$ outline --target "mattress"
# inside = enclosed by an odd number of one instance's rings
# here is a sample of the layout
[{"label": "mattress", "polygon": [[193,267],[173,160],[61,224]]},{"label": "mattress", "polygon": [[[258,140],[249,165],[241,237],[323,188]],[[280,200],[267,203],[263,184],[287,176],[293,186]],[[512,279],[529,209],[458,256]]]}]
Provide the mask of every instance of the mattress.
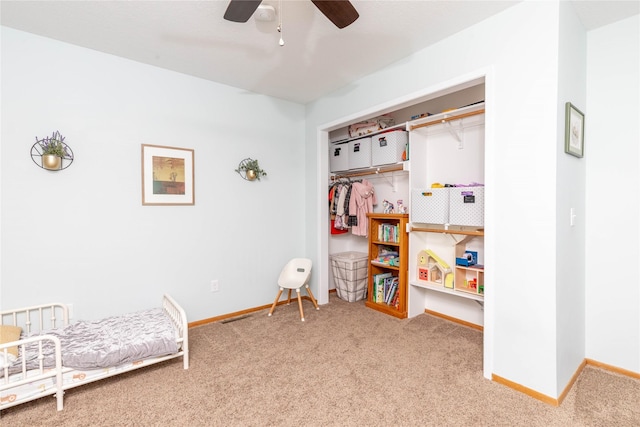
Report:
[{"label": "mattress", "polygon": [[[161,307],[123,315],[110,317],[95,321],[80,321],[58,329],[40,332],[36,335],[52,335],[58,337],[61,343],[62,364],[65,368],[82,369],[108,368],[155,356],[174,354],[178,352],[177,336],[174,325]],[[52,341],[47,341],[43,350],[45,367],[54,367],[54,347]],[[26,350],[28,367],[38,367],[38,350],[34,348]],[[13,364],[19,366],[20,358]]]},{"label": "mattress", "polygon": [[[111,367],[95,369],[83,369],[79,370],[65,369],[62,376],[63,382],[63,389],[68,389],[121,373],[143,367],[157,362],[156,358],[147,358],[149,359],[140,360]],[[56,376],[47,378],[38,379],[0,392],[0,401],[4,403],[9,403],[19,400],[27,400],[35,396],[44,396],[56,392]],[[22,373],[9,375],[9,384],[19,381],[23,379]],[[37,370],[27,372],[27,378],[36,376],[40,374]]]}]

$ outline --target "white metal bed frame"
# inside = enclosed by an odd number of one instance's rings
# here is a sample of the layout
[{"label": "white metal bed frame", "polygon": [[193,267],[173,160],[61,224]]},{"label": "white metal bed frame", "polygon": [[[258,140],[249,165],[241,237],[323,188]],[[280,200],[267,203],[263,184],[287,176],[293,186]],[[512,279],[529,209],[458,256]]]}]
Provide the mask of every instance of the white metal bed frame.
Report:
[{"label": "white metal bed frame", "polygon": [[[177,342],[179,351],[174,354],[147,359],[147,363],[143,364],[134,363],[121,370],[106,370],[99,376],[77,383],[63,384],[63,374],[74,371],[74,369],[63,366],[61,360],[61,343],[57,337],[50,335],[44,335],[27,338],[12,342],[0,344],[0,354],[4,355],[4,361],[8,360],[8,349],[17,345],[23,355],[27,351],[29,343],[38,343],[37,347],[39,366],[35,369],[27,370],[26,357],[21,358],[20,372],[10,373],[9,367],[15,370],[15,366],[5,363],[0,366],[2,377],[0,377],[0,396],[4,396],[0,401],[0,411],[10,407],[46,396],[55,395],[57,403],[57,411],[63,410],[63,402],[64,390],[90,383],[102,379],[178,357],[183,357],[183,366],[186,371],[189,366],[188,329],[187,317],[184,311],[173,298],[166,294],[162,298],[162,307],[172,321],[177,331]],[[69,311],[67,305],[54,303],[0,312],[0,325],[9,325],[22,327],[24,334],[49,330],[68,325],[69,321]],[[55,386],[48,390],[34,396],[18,399],[7,391],[22,385],[49,378],[54,378]],[[44,367],[43,344],[50,340],[55,346],[55,367]],[[15,380],[16,376],[21,379]]]}]

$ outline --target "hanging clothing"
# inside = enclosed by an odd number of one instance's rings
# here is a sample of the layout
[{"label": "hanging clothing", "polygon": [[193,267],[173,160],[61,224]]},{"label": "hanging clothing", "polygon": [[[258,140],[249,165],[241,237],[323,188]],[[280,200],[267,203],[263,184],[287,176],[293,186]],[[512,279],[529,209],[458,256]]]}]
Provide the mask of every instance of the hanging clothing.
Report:
[{"label": "hanging clothing", "polygon": [[373,185],[367,180],[363,178],[362,182],[357,182],[352,184],[351,195],[349,203],[349,216],[357,216],[357,225],[351,227],[353,233],[351,234],[368,237],[368,223],[366,214],[369,212],[373,212],[373,206],[377,204],[377,202]]},{"label": "hanging clothing", "polygon": [[[341,231],[345,231],[352,229],[353,235],[367,236],[367,221],[366,212],[373,212],[373,204],[376,204],[375,197],[367,202],[362,206],[363,201],[370,198],[374,192],[373,186],[369,181],[363,180],[352,181],[347,178],[343,178],[332,184],[329,188],[328,200],[331,223],[331,230],[332,234],[340,234]],[[354,191],[354,184],[360,189],[357,196]],[[355,198],[359,199],[357,203],[352,201]]]},{"label": "hanging clothing", "polygon": [[348,190],[346,185],[342,185],[339,190],[338,200],[336,204],[335,227],[339,229],[347,229],[347,220],[348,213],[345,208],[345,204],[346,196]]},{"label": "hanging clothing", "polygon": [[329,210],[332,222],[332,230],[348,230],[349,228],[348,222],[349,216],[348,207],[352,181],[348,179],[340,179],[329,187]]}]

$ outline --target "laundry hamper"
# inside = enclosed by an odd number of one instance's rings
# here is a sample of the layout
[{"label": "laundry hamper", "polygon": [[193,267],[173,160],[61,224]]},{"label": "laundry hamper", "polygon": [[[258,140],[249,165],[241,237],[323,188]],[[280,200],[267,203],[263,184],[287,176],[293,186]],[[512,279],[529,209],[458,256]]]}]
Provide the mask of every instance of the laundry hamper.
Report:
[{"label": "laundry hamper", "polygon": [[336,288],[337,296],[343,300],[353,302],[366,299],[367,290],[368,264],[369,262],[367,253],[350,251],[330,255],[333,276]]}]

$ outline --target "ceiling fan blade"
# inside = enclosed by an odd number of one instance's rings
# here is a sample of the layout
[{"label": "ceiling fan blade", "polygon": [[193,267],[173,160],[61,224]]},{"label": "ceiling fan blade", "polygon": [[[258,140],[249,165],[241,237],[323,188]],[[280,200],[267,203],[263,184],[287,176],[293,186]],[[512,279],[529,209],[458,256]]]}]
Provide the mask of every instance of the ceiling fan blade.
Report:
[{"label": "ceiling fan blade", "polygon": [[340,29],[344,28],[354,22],[359,17],[358,13],[352,4],[347,0],[312,0],[315,6],[332,22]]},{"label": "ceiling fan blade", "polygon": [[261,4],[262,0],[231,0],[228,6],[224,15],[224,19],[235,22],[247,22],[250,17],[251,17],[258,7]]}]

